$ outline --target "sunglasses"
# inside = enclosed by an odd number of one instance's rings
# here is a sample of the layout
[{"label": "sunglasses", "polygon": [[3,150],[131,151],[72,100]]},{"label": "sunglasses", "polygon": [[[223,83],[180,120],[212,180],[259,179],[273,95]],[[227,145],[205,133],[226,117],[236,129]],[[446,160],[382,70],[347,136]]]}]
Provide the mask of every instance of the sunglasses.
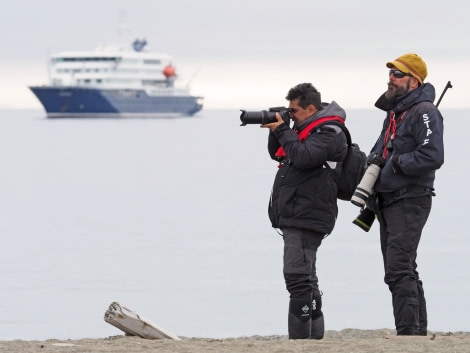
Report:
[{"label": "sunglasses", "polygon": [[402,78],[406,76],[410,76],[410,74],[405,73],[399,70],[390,70],[389,72],[389,76],[392,75],[396,78]]}]

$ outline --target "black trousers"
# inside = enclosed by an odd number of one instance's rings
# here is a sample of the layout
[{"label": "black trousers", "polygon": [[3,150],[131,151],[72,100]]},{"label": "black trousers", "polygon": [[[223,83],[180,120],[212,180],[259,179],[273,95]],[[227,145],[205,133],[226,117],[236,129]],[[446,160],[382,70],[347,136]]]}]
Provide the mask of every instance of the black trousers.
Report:
[{"label": "black trousers", "polygon": [[430,213],[432,202],[431,195],[400,199],[384,206],[377,215],[380,223],[380,236],[385,274],[384,280],[391,291],[396,330],[398,335],[426,335],[427,329],[427,313],[423,287],[417,269],[417,251],[423,229]]},{"label": "black trousers", "polygon": [[320,292],[318,283],[318,279],[316,271],[316,263],[317,251],[325,235],[315,232],[292,228],[282,228],[284,243],[283,270],[286,286],[291,298],[307,298],[320,297]]}]

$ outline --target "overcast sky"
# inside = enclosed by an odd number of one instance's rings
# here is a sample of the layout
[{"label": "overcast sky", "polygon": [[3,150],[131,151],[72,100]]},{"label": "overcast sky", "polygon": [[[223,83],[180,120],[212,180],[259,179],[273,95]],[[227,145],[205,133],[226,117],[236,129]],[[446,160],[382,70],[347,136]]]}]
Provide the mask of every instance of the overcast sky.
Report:
[{"label": "overcast sky", "polygon": [[32,1],[19,0],[10,2],[0,13],[0,25],[2,40],[0,60],[0,107],[40,107],[34,96],[27,90],[27,85],[44,83],[47,79],[46,62],[48,54],[64,50],[93,50],[97,45],[122,41],[128,42],[135,38],[147,38],[150,50],[166,52],[172,55],[179,74],[181,84],[190,84],[194,93],[204,95],[207,108],[249,108],[285,104],[284,97],[289,88],[299,82],[312,82],[322,93],[325,101],[334,100],[347,107],[370,108],[385,88],[387,77],[385,62],[408,52],[417,52],[427,62],[429,71],[428,82],[434,83],[438,96],[449,79],[455,87],[446,97],[447,107],[468,108],[470,104],[464,92],[464,84],[469,81],[470,47],[468,12],[470,5],[461,1],[414,0],[387,2],[372,0],[317,1],[313,0],[282,1],[252,0],[167,0],[90,0],[72,1],[54,0]]}]

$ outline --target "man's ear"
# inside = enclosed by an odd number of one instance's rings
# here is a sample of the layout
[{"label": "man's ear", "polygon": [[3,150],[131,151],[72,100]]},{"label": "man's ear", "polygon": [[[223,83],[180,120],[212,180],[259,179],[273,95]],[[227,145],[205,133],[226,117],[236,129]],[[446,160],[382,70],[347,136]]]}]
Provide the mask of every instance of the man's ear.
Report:
[{"label": "man's ear", "polygon": [[410,88],[415,89],[419,87],[419,80],[412,76],[410,76]]},{"label": "man's ear", "polygon": [[309,104],[307,108],[309,112],[311,115],[315,114],[318,110],[313,104]]}]

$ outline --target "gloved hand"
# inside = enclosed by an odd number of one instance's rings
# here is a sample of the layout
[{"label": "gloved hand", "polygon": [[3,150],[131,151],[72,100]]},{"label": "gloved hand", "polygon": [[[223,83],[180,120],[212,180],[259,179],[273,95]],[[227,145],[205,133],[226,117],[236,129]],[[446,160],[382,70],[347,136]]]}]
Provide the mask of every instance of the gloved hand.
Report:
[{"label": "gloved hand", "polygon": [[369,154],[366,161],[367,163],[367,165],[374,164],[378,165],[381,169],[385,164],[385,160],[382,155],[381,155],[373,152]]}]

